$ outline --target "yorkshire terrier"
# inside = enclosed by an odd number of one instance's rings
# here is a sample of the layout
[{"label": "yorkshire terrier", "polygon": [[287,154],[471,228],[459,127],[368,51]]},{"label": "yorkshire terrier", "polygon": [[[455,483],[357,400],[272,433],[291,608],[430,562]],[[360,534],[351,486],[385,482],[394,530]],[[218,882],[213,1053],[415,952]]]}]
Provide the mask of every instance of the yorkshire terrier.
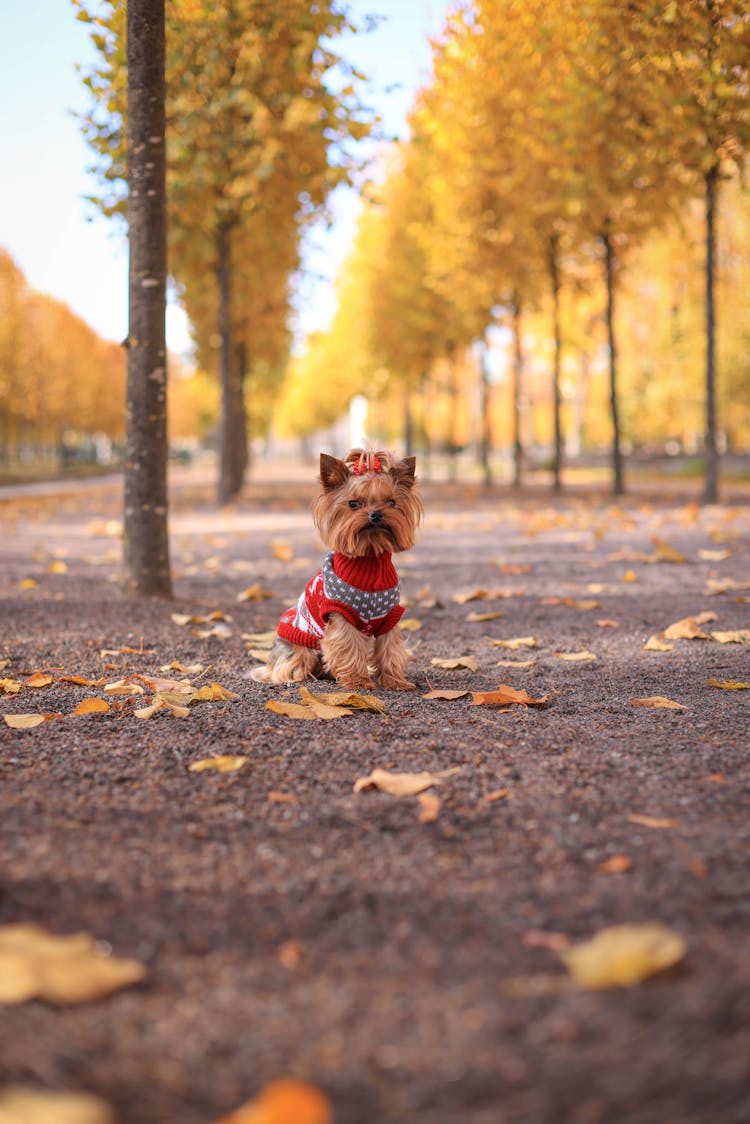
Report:
[{"label": "yorkshire terrier", "polygon": [[415,689],[405,676],[407,654],[397,625],[401,617],[400,586],[391,555],[411,549],[424,510],[415,480],[415,457],[398,460],[388,453],[352,450],[343,461],[323,453],[320,457],[320,489],[312,504],[313,521],[328,551],[321,568],[308,584],[295,605],[282,614],[268,664],[252,671],[252,679],[273,684],[296,682],[323,674],[334,677],[342,688],[352,690],[375,688],[368,665],[372,664],[379,687],[391,690]]}]

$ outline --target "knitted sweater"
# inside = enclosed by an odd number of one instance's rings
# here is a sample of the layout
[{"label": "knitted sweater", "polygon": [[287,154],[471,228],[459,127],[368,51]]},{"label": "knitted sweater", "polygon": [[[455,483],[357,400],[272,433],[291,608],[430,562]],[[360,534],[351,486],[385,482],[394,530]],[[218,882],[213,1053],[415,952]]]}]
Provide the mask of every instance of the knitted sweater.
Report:
[{"label": "knitted sweater", "polygon": [[404,611],[400,604],[400,586],[390,552],[377,558],[373,553],[359,558],[350,558],[338,552],[329,551],[325,556],[321,570],[310,581],[295,606],[282,613],[277,634],[283,639],[297,645],[318,649],[330,613],[338,612],[360,631],[369,636],[380,636],[395,627]]}]

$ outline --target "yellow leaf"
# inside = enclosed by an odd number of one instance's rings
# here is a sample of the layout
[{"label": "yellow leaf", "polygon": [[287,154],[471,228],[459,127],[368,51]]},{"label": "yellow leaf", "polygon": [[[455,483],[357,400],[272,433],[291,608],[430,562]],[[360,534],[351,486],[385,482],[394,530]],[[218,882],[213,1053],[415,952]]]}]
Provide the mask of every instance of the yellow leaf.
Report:
[{"label": "yellow leaf", "polygon": [[419,823],[430,823],[435,822],[438,818],[442,803],[439,797],[434,793],[427,791],[418,794],[418,800],[420,804],[420,811],[418,819]]},{"label": "yellow leaf", "polygon": [[461,656],[457,657],[444,659],[438,658],[433,658],[430,664],[448,670],[452,670],[467,669],[472,671],[476,671],[478,666],[476,657],[472,656]]},{"label": "yellow leaf", "polygon": [[638,581],[638,575],[634,570],[630,569],[623,574],[620,580],[625,583],[634,583]]},{"label": "yellow leaf", "polygon": [[214,682],[197,689],[190,697],[189,702],[206,701],[232,701],[238,699],[239,695],[229,690]]},{"label": "yellow leaf", "polygon": [[318,694],[313,695],[308,689],[303,687],[300,691],[300,696],[309,705],[321,704],[326,706],[368,710],[385,714],[386,704],[375,695],[363,695],[357,692],[338,691]]},{"label": "yellow leaf", "polygon": [[38,714],[7,714],[3,716],[6,724],[10,727],[16,729],[26,729],[35,727],[42,724],[45,720],[44,715]]},{"label": "yellow leaf", "polygon": [[750,644],[750,628],[730,631],[712,631],[711,635],[713,639],[722,644],[731,643],[746,644]]},{"label": "yellow leaf", "polygon": [[125,696],[133,696],[142,695],[144,691],[143,687],[126,678],[111,682],[104,685],[103,689],[106,693]]},{"label": "yellow leaf", "polygon": [[427,771],[419,773],[392,773],[380,768],[372,769],[370,776],[360,778],[354,783],[354,793],[374,789],[395,796],[405,796],[416,795],[434,786],[442,783],[443,779],[461,771],[457,768],[443,770],[438,773],[434,773]]},{"label": "yellow leaf", "polygon": [[561,951],[560,955],[576,983],[585,989],[599,989],[613,987],[629,987],[681,961],[686,954],[686,944],[681,936],[659,922],[641,924],[615,926],[601,930],[591,940]]},{"label": "yellow leaf", "polygon": [[104,700],[94,697],[89,697],[80,701],[71,713],[74,715],[85,715],[95,713],[102,713],[110,711],[110,705]]},{"label": "yellow leaf", "polygon": [[272,1082],[264,1088],[256,1098],[241,1106],[233,1112],[218,1119],[214,1124],[334,1124],[333,1109],[325,1094],[314,1086],[289,1079],[283,1079]]},{"label": "yellow leaf", "polygon": [[93,938],[83,932],[68,936],[56,936],[35,925],[16,924],[0,928],[0,1003],[15,1004],[36,998],[57,1004],[75,1004],[99,998],[143,979],[146,974],[145,968],[135,960],[119,959],[102,951]]},{"label": "yellow leaf", "polygon": [[531,697],[525,689],[517,690],[506,684],[501,684],[494,692],[472,692],[473,705],[508,706],[515,704],[527,706],[545,707],[549,702],[549,693],[537,699]]},{"label": "yellow leaf", "polygon": [[271,548],[273,556],[279,561],[288,562],[293,558],[293,549],[290,543],[283,540],[276,540],[271,543]]},{"label": "yellow leaf", "polygon": [[15,680],[9,678],[0,679],[0,691],[7,694],[16,694],[20,692],[21,688],[21,683]]},{"label": "yellow leaf", "polygon": [[709,639],[708,635],[699,626],[716,619],[716,614],[710,611],[701,613],[693,617],[684,618],[667,627],[662,634],[665,640],[680,639]]},{"label": "yellow leaf", "polygon": [[26,681],[25,686],[36,688],[43,688],[52,684],[54,679],[49,675],[44,673],[33,673]]},{"label": "yellow leaf", "polygon": [[184,675],[200,675],[204,670],[204,666],[199,663],[188,665],[184,665],[174,659],[171,663],[161,666],[159,671],[164,672],[172,670]]},{"label": "yellow leaf", "polygon": [[474,623],[485,622],[497,619],[505,614],[501,611],[496,611],[492,612],[483,613],[471,612],[466,618],[467,622]]},{"label": "yellow leaf", "polygon": [[261,663],[268,663],[270,656],[270,649],[259,649],[249,648],[246,653],[252,658]]},{"label": "yellow leaf", "polygon": [[674,827],[678,825],[678,821],[673,819],[661,817],[654,817],[638,814],[631,814],[627,816],[628,822],[634,823],[638,825],[656,829]]},{"label": "yellow leaf", "polygon": [[465,697],[471,693],[467,690],[432,690],[420,696],[424,699],[429,700],[441,700],[454,701],[460,698]]},{"label": "yellow leaf", "polygon": [[406,618],[408,619],[403,619],[398,622],[398,627],[404,631],[418,631],[423,627],[421,622],[414,618]]},{"label": "yellow leaf", "polygon": [[725,560],[730,557],[732,552],[728,549],[718,550],[714,550],[700,549],[699,554],[700,560],[718,562]]},{"label": "yellow leaf", "polygon": [[673,651],[674,645],[665,642],[656,635],[654,633],[647,641],[643,647],[643,651],[655,651],[662,652]]},{"label": "yellow leaf", "polygon": [[750,683],[734,680],[727,680],[721,681],[712,677],[706,681],[709,686],[726,690],[741,690],[750,689]]},{"label": "yellow leaf", "polygon": [[521,669],[533,666],[536,662],[536,657],[525,660],[500,660],[496,662],[496,666],[508,667]]},{"label": "yellow leaf", "polygon": [[58,1092],[15,1086],[8,1086],[0,1091],[0,1124],[115,1124],[115,1115],[107,1103],[93,1094]]},{"label": "yellow leaf", "polygon": [[31,578],[26,578],[20,580],[18,584],[20,589],[31,589],[36,588],[38,583],[35,579]]},{"label": "yellow leaf", "polygon": [[515,650],[524,647],[535,649],[538,645],[537,639],[532,636],[526,636],[524,637],[519,637],[502,640],[500,639],[493,639],[489,641],[491,646],[506,648],[511,650]]},{"label": "yellow leaf", "polygon": [[47,567],[47,573],[52,574],[66,574],[68,571],[68,567],[64,560],[57,560],[50,563]]},{"label": "yellow leaf", "polygon": [[641,698],[631,698],[630,702],[632,706],[645,708],[658,709],[685,710],[685,705],[661,696],[652,696]]},{"label": "yellow leaf", "polygon": [[[314,720],[318,717],[315,712],[311,707],[298,703],[273,700],[268,700],[265,705],[265,709],[293,718],[307,720]],[[339,710],[335,716],[340,717],[347,713],[352,713],[349,711]]]},{"label": "yellow leaf", "polygon": [[271,649],[277,637],[277,631],[274,629],[261,633],[243,633],[241,638],[255,647]]},{"label": "yellow leaf", "polygon": [[274,595],[269,591],[264,589],[257,583],[249,586],[236,597],[237,602],[256,601],[260,601],[270,599]]},{"label": "yellow leaf", "polygon": [[189,771],[196,772],[200,772],[211,770],[221,773],[226,773],[235,772],[241,769],[250,760],[249,757],[241,755],[219,755],[200,760],[190,764]]},{"label": "yellow leaf", "polygon": [[651,536],[651,541],[656,548],[653,558],[653,562],[681,564],[686,563],[687,559],[685,555],[678,551],[668,543],[655,536]]},{"label": "yellow leaf", "polygon": [[555,656],[560,659],[566,661],[574,662],[597,661],[597,656],[593,653],[586,650],[572,653],[554,652]]}]

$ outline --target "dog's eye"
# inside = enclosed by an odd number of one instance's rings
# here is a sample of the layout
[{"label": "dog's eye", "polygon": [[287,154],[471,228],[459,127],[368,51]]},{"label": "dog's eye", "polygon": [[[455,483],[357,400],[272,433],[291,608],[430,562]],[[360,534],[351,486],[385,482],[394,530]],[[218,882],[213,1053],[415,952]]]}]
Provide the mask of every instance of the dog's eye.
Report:
[{"label": "dog's eye", "polygon": [[389,507],[396,507],[396,503],[395,499],[391,498],[387,501]]},{"label": "dog's eye", "polygon": [[355,500],[353,499],[349,501],[349,507],[354,510],[354,509],[358,509],[362,507],[361,501]]}]

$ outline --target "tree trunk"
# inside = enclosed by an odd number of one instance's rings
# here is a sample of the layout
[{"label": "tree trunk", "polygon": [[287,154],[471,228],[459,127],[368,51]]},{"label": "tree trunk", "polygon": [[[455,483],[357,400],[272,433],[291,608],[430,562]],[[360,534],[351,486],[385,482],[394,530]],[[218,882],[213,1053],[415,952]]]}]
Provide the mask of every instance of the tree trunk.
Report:
[{"label": "tree trunk", "polygon": [[124,586],[132,594],[171,596],[167,516],[168,508],[167,485],[167,382],[165,330],[167,250],[165,118],[165,39],[164,0],[127,0],[127,125],[129,260],[129,315],[127,381],[127,421],[124,520]]},{"label": "tree trunk", "polygon": [[610,409],[613,435],[612,440],[613,495],[619,496],[625,492],[622,454],[621,449],[617,383],[617,351],[614,321],[615,311],[615,299],[614,254],[610,234],[606,231],[601,237],[605,259],[605,273],[607,300],[606,316],[609,356],[610,395]]},{"label": "tree trunk", "polygon": [[554,435],[554,449],[552,462],[553,480],[553,492],[560,493],[562,485],[562,450],[563,442],[561,418],[561,390],[560,385],[561,363],[560,287],[558,252],[558,239],[555,234],[549,238],[548,257],[553,303],[553,337],[554,343],[552,389],[553,395]]},{"label": "tree trunk", "polygon": [[703,501],[707,503],[718,503],[719,457],[717,442],[716,390],[716,319],[715,296],[716,252],[716,211],[717,205],[719,169],[717,164],[706,173],[705,182],[706,239],[705,280],[706,357],[705,376],[705,428],[704,449],[705,465]]},{"label": "tree trunk", "polygon": [[523,373],[522,312],[520,300],[516,297],[513,302],[512,318],[513,326],[514,348],[512,372],[512,416],[513,438],[513,490],[520,490],[523,482],[524,458],[521,403],[522,399]]},{"label": "tree trunk", "polygon": [[248,373],[249,366],[246,340],[240,340],[236,348],[237,377],[238,381],[238,408],[236,422],[236,439],[238,447],[238,462],[241,466],[243,481],[250,465],[250,456],[249,451],[251,435],[247,413]]},{"label": "tree trunk", "polygon": [[232,297],[231,226],[222,223],[217,231],[217,261],[216,268],[219,299],[220,371],[221,403],[219,437],[219,461],[218,503],[227,504],[238,495],[242,487],[246,462],[246,436],[244,412],[240,380],[233,354],[231,317]]},{"label": "tree trunk", "polygon": [[411,404],[411,396],[409,386],[405,384],[404,389],[403,407],[404,435],[404,455],[408,456],[413,455],[414,449],[414,427]]}]

